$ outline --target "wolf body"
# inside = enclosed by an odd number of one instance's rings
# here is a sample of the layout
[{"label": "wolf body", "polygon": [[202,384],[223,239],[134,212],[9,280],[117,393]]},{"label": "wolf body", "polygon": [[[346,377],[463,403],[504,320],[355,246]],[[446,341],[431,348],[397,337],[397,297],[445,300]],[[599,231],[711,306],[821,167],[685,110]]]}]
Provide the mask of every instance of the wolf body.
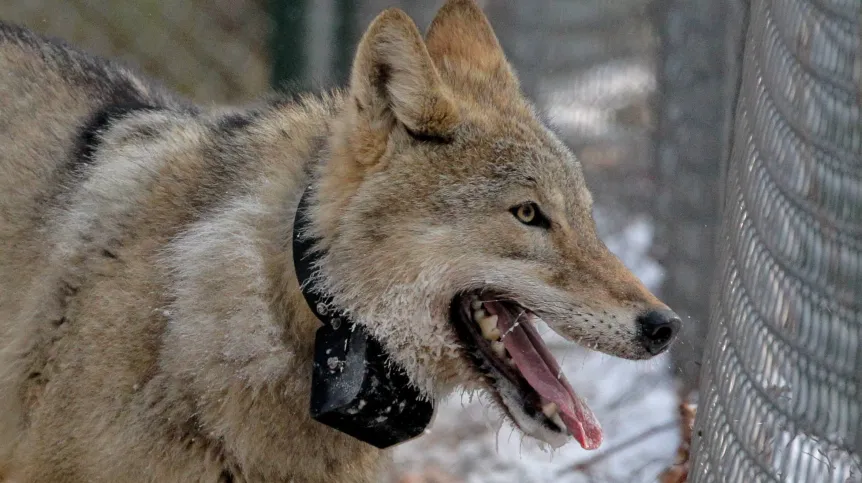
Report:
[{"label": "wolf body", "polygon": [[193,104],[132,71],[18,27],[0,24],[0,482],[222,481],[377,482],[388,454],[312,420],[307,414],[314,335],[320,324],[306,305],[292,267],[291,240],[296,206],[307,187],[313,191],[310,217],[323,254],[317,285],[376,336],[423,394],[436,399],[459,386],[484,388],[524,431],[545,440],[549,430],[511,403],[517,395],[475,363],[453,325],[451,307],[462,293],[506,294],[565,337],[614,355],[636,359],[650,357],[667,346],[643,328],[644,314],[670,313],[596,238],[590,199],[577,160],[535,116],[481,11],[471,1],[451,0],[441,10],[424,39],[403,11],[386,10],[370,25],[359,46],[347,89],[290,99],[276,95],[244,108],[204,108]]}]

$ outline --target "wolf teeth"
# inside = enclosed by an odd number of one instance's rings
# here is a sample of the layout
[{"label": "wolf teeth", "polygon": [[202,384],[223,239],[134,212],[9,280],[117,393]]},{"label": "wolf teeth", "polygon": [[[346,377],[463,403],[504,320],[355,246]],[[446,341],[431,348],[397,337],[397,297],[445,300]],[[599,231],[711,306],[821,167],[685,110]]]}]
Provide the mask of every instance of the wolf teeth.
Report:
[{"label": "wolf teeth", "polygon": [[491,346],[493,351],[497,356],[501,358],[505,358],[506,354],[505,345],[501,342],[492,342]]},{"label": "wolf teeth", "polygon": [[544,415],[556,425],[559,429],[563,431],[568,431],[560,415],[558,406],[555,403],[551,402],[542,406],[542,411]]},{"label": "wolf teeth", "polygon": [[568,433],[568,429],[558,413],[553,415],[553,417],[549,418],[561,431]]},{"label": "wolf teeth", "polygon": [[[482,312],[482,317],[477,317],[476,320],[480,327],[484,338],[490,341],[498,341],[501,337],[501,333],[497,326],[498,316],[496,315],[486,315]],[[478,310],[476,314],[479,314]]]},{"label": "wolf teeth", "polygon": [[474,299],[471,303],[474,321],[479,325],[483,338],[491,342],[491,349],[496,356],[504,361],[511,367],[515,367],[514,361],[508,354],[504,344],[501,340],[502,334],[497,325],[498,317],[496,314],[490,315],[484,309],[484,303],[478,299]]},{"label": "wolf teeth", "polygon": [[542,410],[543,414],[549,418],[551,418],[558,413],[559,409],[555,402],[550,402],[542,406]]}]

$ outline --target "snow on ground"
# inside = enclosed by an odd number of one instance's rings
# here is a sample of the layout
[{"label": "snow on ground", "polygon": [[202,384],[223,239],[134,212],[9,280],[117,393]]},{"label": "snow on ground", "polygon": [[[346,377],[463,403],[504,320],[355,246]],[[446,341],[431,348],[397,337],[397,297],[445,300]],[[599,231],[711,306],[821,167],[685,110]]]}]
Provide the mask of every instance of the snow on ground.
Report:
[{"label": "snow on ground", "polygon": [[[443,403],[426,435],[396,448],[394,458],[399,471],[437,468],[468,483],[510,483],[653,482],[659,472],[672,462],[679,440],[677,429],[677,401],[666,354],[648,362],[626,361],[573,346],[544,326],[540,331],[574,387],[593,409],[605,432],[605,441],[597,451],[585,451],[574,441],[553,452],[543,449],[535,440],[524,438],[507,422],[501,425],[499,413],[482,397],[472,398],[456,394]],[[652,239],[652,227],[646,219],[635,219],[619,232],[604,237],[607,246],[653,290],[661,281],[661,267],[647,256]],[[574,467],[599,457],[584,470]],[[642,433],[662,426],[643,438]],[[607,458],[600,456],[613,449]],[[596,212],[600,228],[602,219]]]}]

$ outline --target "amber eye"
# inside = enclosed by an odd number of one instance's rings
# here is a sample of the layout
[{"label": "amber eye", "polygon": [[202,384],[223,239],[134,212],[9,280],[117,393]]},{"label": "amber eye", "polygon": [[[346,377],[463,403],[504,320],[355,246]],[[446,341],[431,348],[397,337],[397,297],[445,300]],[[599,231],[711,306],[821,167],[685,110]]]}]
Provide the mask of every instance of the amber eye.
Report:
[{"label": "amber eye", "polygon": [[542,213],[536,204],[532,202],[527,202],[515,206],[509,210],[523,225],[536,226],[546,229],[550,227],[550,222]]},{"label": "amber eye", "polygon": [[523,204],[518,207],[516,212],[516,216],[522,223],[527,224],[531,224],[534,220],[536,215],[536,211],[534,206],[531,202],[526,204]]}]

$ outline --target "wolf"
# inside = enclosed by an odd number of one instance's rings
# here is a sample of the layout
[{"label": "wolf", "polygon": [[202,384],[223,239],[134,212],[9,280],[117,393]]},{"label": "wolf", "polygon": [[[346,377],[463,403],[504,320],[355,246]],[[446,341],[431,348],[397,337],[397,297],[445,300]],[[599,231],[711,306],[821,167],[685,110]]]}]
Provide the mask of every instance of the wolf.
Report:
[{"label": "wolf", "polygon": [[535,328],[541,322],[574,343],[623,358],[646,359],[665,351],[679,329],[680,319],[645,287],[597,237],[590,194],[577,159],[546,125],[519,87],[519,82],[482,10],[471,0],[448,0],[423,35],[403,10],[385,9],[369,26],[358,45],[347,87],[292,97],[276,93],[242,107],[200,107],[127,68],[15,26],[0,24],[0,480],[14,482],[255,482],[378,482],[390,453],[311,419],[308,411],[315,335],[321,324],[305,300],[291,256],[298,204],[307,193],[308,232],[319,258],[311,285],[373,337],[419,393],[433,402],[459,388],[484,391],[523,433],[555,446],[574,439],[589,450],[601,444],[601,426],[565,378]]}]

